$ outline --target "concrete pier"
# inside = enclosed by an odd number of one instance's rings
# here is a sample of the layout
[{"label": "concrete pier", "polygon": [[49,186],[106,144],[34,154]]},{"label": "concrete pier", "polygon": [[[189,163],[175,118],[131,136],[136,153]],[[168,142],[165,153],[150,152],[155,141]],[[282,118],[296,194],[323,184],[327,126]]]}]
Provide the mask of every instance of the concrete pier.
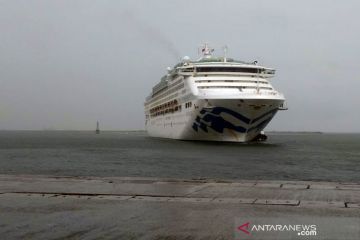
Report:
[{"label": "concrete pier", "polygon": [[[108,178],[86,177],[71,177],[0,175],[0,236],[4,239],[360,239],[360,184],[353,183],[281,181],[232,181],[203,179],[191,180],[146,178],[106,177]],[[305,236],[293,231],[254,231],[251,226],[260,224],[267,225],[316,225],[316,235]],[[248,223],[246,230],[241,225]]]}]

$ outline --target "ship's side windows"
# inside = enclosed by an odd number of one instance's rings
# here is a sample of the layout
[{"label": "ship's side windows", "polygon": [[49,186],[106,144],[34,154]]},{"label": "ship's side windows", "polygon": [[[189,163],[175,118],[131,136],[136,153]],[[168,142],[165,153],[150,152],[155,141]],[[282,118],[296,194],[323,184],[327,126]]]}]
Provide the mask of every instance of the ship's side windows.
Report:
[{"label": "ship's side windows", "polygon": [[196,71],[201,72],[238,72],[255,73],[260,73],[264,71],[263,69],[256,68],[238,67],[200,67],[196,69],[198,70]]}]

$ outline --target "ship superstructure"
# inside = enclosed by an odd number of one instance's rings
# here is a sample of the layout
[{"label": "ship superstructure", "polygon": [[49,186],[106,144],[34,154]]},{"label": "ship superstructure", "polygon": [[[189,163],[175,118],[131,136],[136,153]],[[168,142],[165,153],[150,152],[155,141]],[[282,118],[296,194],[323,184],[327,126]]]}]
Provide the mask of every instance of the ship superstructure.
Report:
[{"label": "ship superstructure", "polygon": [[168,73],[162,77],[160,82],[154,86],[151,93],[145,100],[145,126],[149,136],[189,140],[201,140],[247,142],[259,138],[261,132],[271,120],[278,110],[284,110],[284,96],[273,88],[269,81],[275,75],[275,69],[259,66],[256,61],[250,63],[227,58],[225,53],[223,57],[216,57],[212,55],[213,50],[206,44],[201,48],[202,58],[192,62],[189,57],[184,57],[182,61],[172,68],[168,68]]}]

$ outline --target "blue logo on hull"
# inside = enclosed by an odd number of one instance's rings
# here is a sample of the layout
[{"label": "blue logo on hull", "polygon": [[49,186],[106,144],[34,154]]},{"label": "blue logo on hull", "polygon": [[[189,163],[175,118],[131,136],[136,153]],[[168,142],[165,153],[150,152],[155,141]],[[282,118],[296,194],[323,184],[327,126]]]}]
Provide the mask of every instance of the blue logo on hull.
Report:
[{"label": "blue logo on hull", "polygon": [[[194,123],[193,123],[192,127],[197,133],[199,130],[199,128],[205,132],[208,132],[208,127],[219,133],[223,133],[225,128],[236,131],[236,132],[243,133],[250,132],[256,130],[258,131],[264,128],[270,121],[277,111],[277,108],[265,113],[258,117],[252,120],[230,109],[222,107],[215,107],[210,109],[204,108],[200,111],[201,116],[197,116]],[[262,121],[258,124],[249,128],[248,129],[244,127],[239,125],[235,125],[232,123],[224,119],[221,115],[221,113],[225,113],[230,115],[235,118],[247,125],[252,125],[256,123],[261,119],[267,115],[271,115],[269,117]]]}]

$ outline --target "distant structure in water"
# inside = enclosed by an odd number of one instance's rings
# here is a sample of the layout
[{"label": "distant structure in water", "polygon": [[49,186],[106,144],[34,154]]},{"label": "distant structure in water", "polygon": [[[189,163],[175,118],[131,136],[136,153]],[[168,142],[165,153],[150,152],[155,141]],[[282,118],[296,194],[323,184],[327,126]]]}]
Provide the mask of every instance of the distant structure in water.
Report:
[{"label": "distant structure in water", "polygon": [[99,121],[97,121],[96,129],[95,133],[96,131],[96,134],[100,134]]}]

